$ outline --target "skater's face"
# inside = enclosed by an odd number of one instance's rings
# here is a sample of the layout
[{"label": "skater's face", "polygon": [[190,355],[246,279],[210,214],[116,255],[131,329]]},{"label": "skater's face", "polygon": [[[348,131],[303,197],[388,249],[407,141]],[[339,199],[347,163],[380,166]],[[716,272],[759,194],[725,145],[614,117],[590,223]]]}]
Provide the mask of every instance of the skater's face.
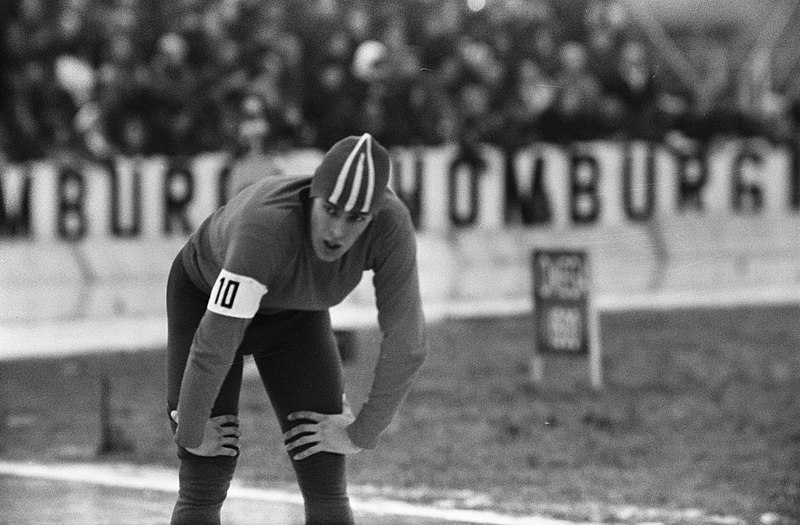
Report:
[{"label": "skater's face", "polygon": [[310,220],[310,228],[311,242],[315,253],[319,259],[328,262],[336,260],[348,251],[367,227],[373,217],[371,213],[346,212],[341,208],[321,198],[313,198]]}]

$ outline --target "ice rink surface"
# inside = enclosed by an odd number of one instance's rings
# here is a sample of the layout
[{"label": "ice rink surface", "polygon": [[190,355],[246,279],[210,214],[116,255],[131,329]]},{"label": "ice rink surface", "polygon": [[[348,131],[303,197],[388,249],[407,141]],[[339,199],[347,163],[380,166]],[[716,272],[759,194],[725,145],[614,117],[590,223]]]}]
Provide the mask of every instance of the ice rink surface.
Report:
[{"label": "ice rink surface", "polygon": [[[159,525],[168,524],[177,489],[176,473],[165,469],[141,468],[128,465],[60,464],[47,465],[24,463],[0,462],[0,525]],[[466,525],[473,524],[496,525],[573,525],[573,522],[533,516],[514,516],[476,510],[449,509],[382,499],[370,500],[350,497],[357,523],[375,525]],[[300,525],[304,524],[302,502],[298,493],[272,489],[263,489],[233,485],[223,507],[222,522],[227,525]]]}]

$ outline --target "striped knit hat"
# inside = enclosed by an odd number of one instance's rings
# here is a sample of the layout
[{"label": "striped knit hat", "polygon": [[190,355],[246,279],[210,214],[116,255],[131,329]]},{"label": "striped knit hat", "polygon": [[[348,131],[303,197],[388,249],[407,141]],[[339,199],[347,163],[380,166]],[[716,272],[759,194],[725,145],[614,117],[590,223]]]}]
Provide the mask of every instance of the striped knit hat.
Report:
[{"label": "striped knit hat", "polygon": [[316,170],[312,180],[310,193],[311,197],[320,197],[348,212],[367,213],[376,210],[379,206],[387,187],[391,172],[391,161],[387,150],[369,134],[359,136],[351,136],[341,140],[331,147]]}]

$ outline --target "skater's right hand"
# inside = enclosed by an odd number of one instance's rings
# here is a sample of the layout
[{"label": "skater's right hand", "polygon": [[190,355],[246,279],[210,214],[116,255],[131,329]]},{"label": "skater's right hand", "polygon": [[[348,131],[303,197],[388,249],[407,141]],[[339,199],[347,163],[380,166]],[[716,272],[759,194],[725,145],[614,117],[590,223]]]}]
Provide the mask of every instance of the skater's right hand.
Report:
[{"label": "skater's right hand", "polygon": [[[206,421],[202,442],[199,447],[189,448],[187,446],[186,450],[195,455],[208,457],[219,456],[237,456],[239,453],[239,438],[241,434],[239,427],[239,420],[235,415],[229,414],[212,417]],[[170,414],[173,420],[179,424],[177,410],[173,410]]]}]

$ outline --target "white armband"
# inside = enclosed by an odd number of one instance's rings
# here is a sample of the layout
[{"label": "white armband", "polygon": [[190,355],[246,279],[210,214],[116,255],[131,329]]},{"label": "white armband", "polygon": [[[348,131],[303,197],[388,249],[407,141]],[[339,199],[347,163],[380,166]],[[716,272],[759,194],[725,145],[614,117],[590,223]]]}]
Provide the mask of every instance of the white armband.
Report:
[{"label": "white armband", "polygon": [[261,298],[266,294],[267,288],[255,279],[245,276],[235,274],[226,270],[222,269],[212,289],[207,306],[208,310],[224,316],[249,319],[254,317],[259,308]]}]

